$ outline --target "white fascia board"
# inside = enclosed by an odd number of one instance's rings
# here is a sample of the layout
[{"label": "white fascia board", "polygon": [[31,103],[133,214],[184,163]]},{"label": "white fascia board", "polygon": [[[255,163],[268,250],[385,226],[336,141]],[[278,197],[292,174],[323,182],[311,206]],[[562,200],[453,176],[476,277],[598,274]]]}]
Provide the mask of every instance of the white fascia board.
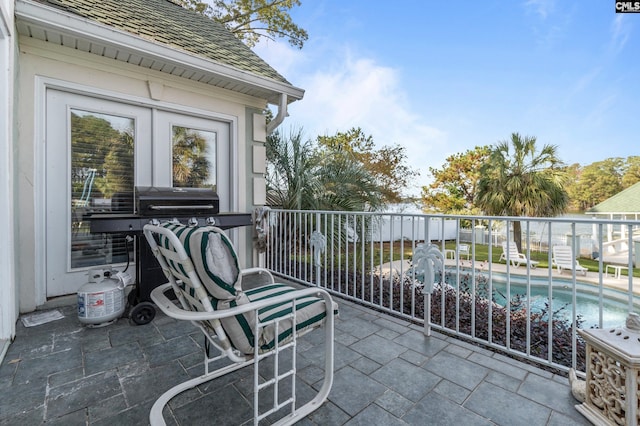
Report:
[{"label": "white fascia board", "polygon": [[168,47],[159,43],[153,42],[76,15],[66,13],[55,8],[28,0],[17,0],[15,12],[17,19],[47,29],[107,46],[118,48],[143,57],[147,57],[191,70],[235,81],[239,83],[274,92],[274,95],[285,94],[293,100],[301,100],[304,94],[304,90],[296,87],[240,70],[236,68]]}]

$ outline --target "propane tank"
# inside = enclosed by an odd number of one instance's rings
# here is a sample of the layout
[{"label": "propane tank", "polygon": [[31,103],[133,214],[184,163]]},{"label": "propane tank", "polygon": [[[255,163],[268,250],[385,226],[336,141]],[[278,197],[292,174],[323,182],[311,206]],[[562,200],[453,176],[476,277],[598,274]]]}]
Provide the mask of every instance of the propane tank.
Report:
[{"label": "propane tank", "polygon": [[81,287],[77,293],[78,303],[78,318],[80,322],[90,327],[100,327],[108,325],[114,322],[124,313],[125,307],[124,283],[120,279],[112,278],[112,269],[93,268],[88,272],[89,277],[88,282]]}]

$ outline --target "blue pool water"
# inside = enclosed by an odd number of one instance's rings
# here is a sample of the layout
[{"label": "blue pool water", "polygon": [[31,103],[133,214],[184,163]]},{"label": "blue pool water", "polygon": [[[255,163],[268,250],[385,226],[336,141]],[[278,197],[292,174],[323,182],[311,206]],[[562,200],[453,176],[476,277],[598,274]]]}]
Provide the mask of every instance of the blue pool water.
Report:
[{"label": "blue pool water", "polygon": [[[581,315],[583,320],[582,328],[588,328],[599,325],[600,319],[600,313],[599,288],[595,285],[582,282],[576,282],[576,315]],[[628,301],[626,293],[606,288],[603,290],[602,311],[602,327],[610,327],[623,325],[628,314]],[[573,299],[572,292],[573,284],[571,280],[554,278],[552,294],[552,310],[566,319],[571,320],[573,313]],[[541,277],[531,277],[531,283],[529,299],[529,307],[532,312],[540,312],[546,309],[549,299],[549,279]],[[506,290],[507,286],[506,275],[493,272],[492,278],[495,302],[503,306],[506,304]],[[511,298],[517,294],[522,295],[522,302],[527,303],[527,294],[526,277],[512,275],[510,282],[510,294]],[[640,300],[636,297],[634,301],[634,312],[640,312]],[[451,277],[455,277],[455,271],[447,271],[452,273]],[[485,279],[488,274],[484,274]]]}]

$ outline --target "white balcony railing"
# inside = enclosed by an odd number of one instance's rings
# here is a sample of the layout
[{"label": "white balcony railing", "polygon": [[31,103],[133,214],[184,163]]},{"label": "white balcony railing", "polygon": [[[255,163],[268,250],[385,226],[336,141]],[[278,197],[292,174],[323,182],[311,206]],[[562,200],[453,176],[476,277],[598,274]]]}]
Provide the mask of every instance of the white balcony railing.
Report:
[{"label": "white balcony railing", "polygon": [[[574,218],[535,218],[366,213],[315,211],[269,210],[260,225],[266,239],[263,264],[276,274],[305,284],[320,286],[343,297],[458,337],[482,344],[510,355],[562,370],[573,368],[584,370],[584,343],[575,328],[608,327],[622,324],[629,311],[640,312],[640,286],[635,295],[633,273],[640,251],[635,249],[634,230],[640,229],[640,221],[614,221]],[[412,268],[412,253],[416,246],[426,241],[437,244],[446,257],[444,274],[438,272],[431,302],[430,323],[425,323],[425,306],[420,279]],[[561,273],[554,268],[551,247],[558,244],[571,246],[581,265],[590,269],[584,277],[574,270]],[[503,241],[514,241],[513,229],[516,222],[521,224],[521,253],[529,259],[537,261],[537,267],[524,263],[517,267],[499,260]],[[602,238],[613,227],[621,228],[621,233],[628,236],[628,250],[610,254]],[[467,245],[469,256],[458,253],[461,245]],[[615,275],[608,274],[615,263]]]}]

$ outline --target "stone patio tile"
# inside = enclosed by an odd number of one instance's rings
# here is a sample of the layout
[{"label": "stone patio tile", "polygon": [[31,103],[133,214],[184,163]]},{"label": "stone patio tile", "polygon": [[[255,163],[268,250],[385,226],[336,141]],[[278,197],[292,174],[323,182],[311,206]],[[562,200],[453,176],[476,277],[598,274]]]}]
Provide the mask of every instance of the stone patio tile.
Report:
[{"label": "stone patio tile", "polygon": [[[146,403],[134,406],[113,414],[112,416],[103,418],[92,423],[92,426],[103,426],[126,425],[137,425],[148,424],[149,414],[154,401],[148,401]],[[166,423],[171,426],[171,420]]]},{"label": "stone patio tile", "polygon": [[407,423],[413,425],[448,426],[454,425],[475,426],[494,426],[490,421],[467,409],[440,395],[435,392],[430,392],[405,415],[402,419]]},{"label": "stone patio tile", "polygon": [[196,327],[188,321],[174,320],[165,323],[156,325],[157,330],[164,339],[169,340],[178,337],[188,335],[194,333],[198,333],[198,335],[202,335],[202,332]]},{"label": "stone patio tile", "polygon": [[515,359],[511,358],[499,353],[493,353],[491,356],[493,359],[505,362],[516,366],[531,373],[533,373],[539,376],[551,379],[555,374],[532,365],[521,362]]},{"label": "stone patio tile", "polygon": [[421,367],[452,382],[471,390],[475,389],[478,384],[485,378],[489,371],[488,369],[477,364],[446,352],[442,352],[437,354]]},{"label": "stone patio tile", "polygon": [[409,324],[407,321],[391,317],[380,317],[373,322],[383,328],[391,330],[401,334],[406,333],[409,329]]},{"label": "stone patio tile", "polygon": [[483,354],[487,356],[491,356],[495,353],[490,350],[485,348],[480,345],[469,342],[450,336],[445,336],[445,340],[449,343],[466,348],[470,350],[475,353],[479,353]]},{"label": "stone patio tile", "polygon": [[[355,351],[349,347],[336,343],[334,345],[334,372],[352,363],[362,356],[360,353]],[[298,354],[300,358],[304,358],[311,364],[324,366],[324,351],[320,351],[315,348]]]},{"label": "stone patio tile", "polygon": [[[351,367],[347,366],[335,373],[333,386],[328,399],[351,416],[353,416],[372,403],[383,394],[386,390],[385,386]],[[357,391],[353,388],[357,385]]]},{"label": "stone patio tile", "polygon": [[145,348],[143,350],[147,357],[151,366],[155,366],[163,364],[171,360],[185,356],[194,352],[200,352],[201,350],[199,346],[188,336],[183,336]]},{"label": "stone patio tile", "polygon": [[397,332],[387,328],[382,328],[376,332],[376,334],[390,341],[394,339],[400,335],[401,334]]},{"label": "stone patio tile", "polygon": [[78,380],[84,377],[84,370],[80,365],[79,367],[50,375],[48,379],[49,386],[53,388],[54,387],[74,381]]},{"label": "stone patio tile", "polygon": [[414,406],[414,402],[404,397],[398,393],[390,389],[388,389],[385,393],[376,400],[375,403],[380,406],[393,415],[399,418],[403,416]]},{"label": "stone patio tile", "polygon": [[441,380],[434,389],[435,392],[453,401],[458,404],[462,404],[471,393],[468,389],[465,388],[447,380]]},{"label": "stone patio tile", "polygon": [[351,348],[361,354],[381,364],[384,364],[399,356],[408,349],[404,347],[393,343],[377,335],[371,335],[351,345]]},{"label": "stone patio tile", "polygon": [[466,358],[473,353],[473,351],[469,349],[459,345],[455,344],[451,343],[453,344],[450,344],[444,348],[445,351],[453,354],[461,358]]},{"label": "stone patio tile", "polygon": [[342,425],[350,419],[350,416],[330,401],[327,401],[318,409],[312,413],[306,418],[297,423],[297,426],[314,425]]},{"label": "stone patio tile", "polygon": [[363,356],[352,362],[348,365],[355,368],[365,374],[369,375],[381,367],[382,365],[366,357]]},{"label": "stone patio tile", "polygon": [[143,325],[131,325],[126,328],[115,329],[109,333],[109,337],[111,346],[116,346],[128,343],[136,342],[140,344],[140,346],[150,346],[161,342],[165,340],[153,323]]},{"label": "stone patio tile", "polygon": [[433,335],[428,337],[424,335],[421,331],[411,330],[393,340],[393,342],[404,346],[410,349],[429,357],[432,357],[446,347],[448,343],[441,339]]},{"label": "stone patio tile", "polygon": [[373,334],[380,330],[381,327],[372,322],[366,320],[359,317],[357,317],[347,321],[336,321],[335,325],[336,329],[341,331],[352,335],[357,338],[361,339]]},{"label": "stone patio tile", "polygon": [[352,335],[347,333],[336,333],[335,338],[335,342],[338,343],[348,346],[358,341],[359,339]]},{"label": "stone patio tile", "polygon": [[515,378],[511,376],[506,375],[496,371],[490,371],[487,376],[485,380],[490,383],[494,384],[504,389],[512,392],[516,392],[521,385],[522,381]]},{"label": "stone patio tile", "polygon": [[346,423],[345,426],[379,426],[407,425],[408,424],[399,419],[379,406],[374,404],[369,406]]},{"label": "stone patio tile", "polygon": [[590,426],[592,423],[583,416],[577,417],[571,417],[554,411],[552,414],[550,419],[546,426]]},{"label": "stone patio tile", "polygon": [[41,425],[44,420],[44,405],[41,406],[19,414],[14,414],[6,413],[8,416],[4,418],[5,412],[0,413],[0,426],[16,426],[37,425]]},{"label": "stone patio tile", "polygon": [[498,372],[508,375],[517,379],[522,380],[527,376],[527,372],[518,366],[514,365],[510,363],[503,362],[479,353],[472,353],[467,359],[474,362]]},{"label": "stone patio tile", "polygon": [[91,352],[85,355],[85,375],[90,375],[120,367],[127,364],[135,362],[143,358],[143,352],[137,342],[132,342],[119,346],[113,347],[99,351]]},{"label": "stone patio tile", "polygon": [[524,381],[518,390],[518,394],[558,411],[565,413],[574,418],[578,419],[583,418],[581,414],[572,409],[577,402],[573,397],[568,386],[557,383],[553,379],[549,379],[533,374],[529,374]]},{"label": "stone patio tile", "polygon": [[[174,410],[174,414],[179,424],[188,425],[201,425],[210,424],[236,426],[241,424],[252,418],[253,411],[250,405],[235,387],[231,385],[220,388]],[[228,407],[233,407],[232,411]]]},{"label": "stone patio tile", "polygon": [[420,353],[416,352],[412,350],[406,350],[408,351],[402,353],[399,357],[415,365],[421,366],[422,365],[426,362],[428,358],[424,355]]},{"label": "stone patio tile", "polygon": [[397,358],[380,368],[371,375],[371,377],[408,399],[417,402],[435,386],[442,378],[404,360]]},{"label": "stone patio tile", "polygon": [[474,390],[463,406],[468,409],[482,416],[487,418],[500,425],[545,425],[552,411],[548,408],[522,396],[489,383],[483,383]]},{"label": "stone patio tile", "polygon": [[116,413],[126,410],[128,407],[127,403],[123,394],[118,394],[108,398],[107,398],[92,406],[88,407],[88,411],[89,421],[92,423],[98,420],[111,417]]},{"label": "stone patio tile", "polygon": [[80,349],[76,348],[71,350],[53,353],[37,358],[32,358],[22,359],[18,364],[13,380],[13,384],[20,384],[35,381],[41,381],[46,382],[49,375],[80,367],[82,366],[82,354]]},{"label": "stone patio tile", "polygon": [[87,421],[87,410],[85,407],[74,412],[55,418],[47,420],[46,425],[49,426],[62,426],[85,425]]},{"label": "stone patio tile", "polygon": [[44,407],[45,401],[46,381],[35,381],[33,382],[24,384],[15,384],[8,388],[5,388],[2,392],[2,396],[0,399],[0,403],[2,407],[0,411],[0,420],[11,421],[11,417],[23,412],[25,413],[40,408]]},{"label": "stone patio tile", "polygon": [[117,376],[114,372],[110,371],[97,374],[51,389],[48,396],[47,405],[47,419],[52,419],[93,405],[122,392],[119,380]]},{"label": "stone patio tile", "polygon": [[121,379],[122,387],[127,401],[129,405],[135,405],[147,401],[151,398],[156,399],[159,395],[178,383],[184,382],[190,378],[176,359],[163,365],[152,368],[139,375],[132,375]]}]

